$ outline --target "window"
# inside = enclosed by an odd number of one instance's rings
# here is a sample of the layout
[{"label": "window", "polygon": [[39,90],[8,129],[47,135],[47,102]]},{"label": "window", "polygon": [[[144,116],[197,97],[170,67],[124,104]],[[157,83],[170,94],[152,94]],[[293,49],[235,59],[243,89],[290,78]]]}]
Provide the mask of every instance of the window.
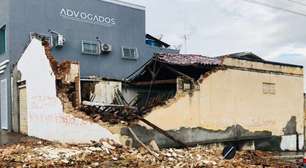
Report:
[{"label": "window", "polygon": [[98,42],[84,41],[82,41],[82,52],[83,54],[96,55],[100,55],[101,52],[100,45]]},{"label": "window", "polygon": [[6,47],[5,40],[6,42],[5,38],[6,40],[5,30],[6,32],[5,27],[4,25],[1,29],[0,27],[0,55],[5,53]]},{"label": "window", "polygon": [[138,59],[138,52],[137,48],[131,48],[123,47],[122,50],[122,58],[129,59]]},{"label": "window", "polygon": [[276,92],[275,87],[275,83],[265,83],[264,81],[263,86],[263,93],[266,94],[275,95]]}]

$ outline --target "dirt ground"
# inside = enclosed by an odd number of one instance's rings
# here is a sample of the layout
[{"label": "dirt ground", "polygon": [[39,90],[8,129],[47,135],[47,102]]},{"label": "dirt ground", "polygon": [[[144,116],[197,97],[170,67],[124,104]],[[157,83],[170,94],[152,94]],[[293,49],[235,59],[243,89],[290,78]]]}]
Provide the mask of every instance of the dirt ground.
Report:
[{"label": "dirt ground", "polygon": [[110,140],[100,140],[100,142],[93,142],[90,144],[78,144],[78,145],[54,143],[49,142],[32,138],[25,138],[18,143],[0,146],[0,167],[18,167],[22,168],[49,167],[86,167],[90,168],[101,167],[109,168],[112,167],[117,168],[132,167],[158,168],[178,167],[192,167],[196,168],[200,167],[211,168],[218,167],[231,168],[242,167],[240,168],[265,167],[299,167],[296,163],[275,159],[271,153],[256,151],[246,151],[240,152],[231,160],[225,160],[222,158],[221,151],[214,149],[210,149],[200,146],[194,148],[184,149],[166,149],[159,151],[155,150],[156,156],[154,156],[144,149],[134,149],[122,146]]}]

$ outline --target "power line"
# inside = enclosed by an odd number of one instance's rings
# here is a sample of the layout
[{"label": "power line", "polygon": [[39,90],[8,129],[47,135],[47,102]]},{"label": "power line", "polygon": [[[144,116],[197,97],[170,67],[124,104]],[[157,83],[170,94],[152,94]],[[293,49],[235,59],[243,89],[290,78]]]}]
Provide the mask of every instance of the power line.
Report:
[{"label": "power line", "polygon": [[253,0],[242,0],[249,3],[253,3],[254,4],[263,6],[278,10],[279,10],[289,13],[297,15],[306,17],[306,14],[301,12],[295,11],[293,10],[280,7],[274,6],[270,4],[266,3]]},{"label": "power line", "polygon": [[[288,0],[288,1],[302,6],[306,6],[306,3],[300,2],[302,1],[292,0]],[[304,2],[305,2],[305,1],[304,0]]]}]

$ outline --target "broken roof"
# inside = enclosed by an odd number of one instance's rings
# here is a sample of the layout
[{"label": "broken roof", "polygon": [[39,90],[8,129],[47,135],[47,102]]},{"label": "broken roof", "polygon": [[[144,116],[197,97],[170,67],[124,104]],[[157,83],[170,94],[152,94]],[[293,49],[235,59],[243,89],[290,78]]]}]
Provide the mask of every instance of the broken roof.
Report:
[{"label": "broken roof", "polygon": [[185,74],[195,78],[200,78],[198,77],[204,73],[204,72],[209,70],[213,67],[220,66],[222,65],[222,59],[215,57],[217,58],[208,57],[200,55],[184,54],[172,54],[168,53],[166,54],[156,54],[145,64],[132,74],[126,78],[128,81],[146,78],[147,79],[151,78],[151,72],[148,72],[156,68],[163,73],[159,73],[159,76],[163,79],[177,79],[173,77],[177,76],[177,74],[170,71],[169,72],[169,68],[174,68],[178,70],[179,70]]},{"label": "broken roof", "polygon": [[262,58],[251,52],[242,52],[238,53],[234,53],[218,57],[209,57],[201,55],[189,54],[157,54],[152,58],[154,59],[164,63],[183,66],[196,65],[222,65],[222,62],[223,58],[228,57],[237,59],[263,63],[275,65],[286,66],[303,68],[303,66],[299,65],[290,64],[286,63],[282,63],[273,61],[269,61]]},{"label": "broken roof", "polygon": [[[152,70],[156,65],[165,67],[169,66],[173,68],[178,69],[182,72],[192,77],[197,78],[202,74],[207,71],[208,71],[214,67],[225,66],[224,62],[224,58],[232,58],[236,59],[262,63],[267,64],[292,67],[303,68],[303,66],[277,62],[269,61],[265,60],[251,52],[243,52],[239,53],[235,53],[217,57],[209,57],[200,55],[190,54],[171,54],[173,53],[156,54],[145,64],[132,74],[126,78],[129,81],[142,78],[150,78],[151,76],[149,72],[146,72],[148,68]],[[167,79],[171,76],[165,76],[166,73],[163,74],[163,79]],[[161,72],[167,72],[167,69],[162,69]]]},{"label": "broken roof", "polygon": [[221,59],[208,57],[200,55],[184,54],[156,54],[153,59],[154,59],[161,62],[176,65],[186,66],[193,65],[221,65],[222,63]]}]

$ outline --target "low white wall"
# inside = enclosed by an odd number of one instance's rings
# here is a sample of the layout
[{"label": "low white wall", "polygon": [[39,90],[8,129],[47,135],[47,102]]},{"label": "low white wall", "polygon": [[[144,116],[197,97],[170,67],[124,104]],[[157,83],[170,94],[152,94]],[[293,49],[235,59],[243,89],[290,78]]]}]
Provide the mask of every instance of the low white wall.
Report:
[{"label": "low white wall", "polygon": [[[282,136],[280,148],[282,149],[280,150],[287,151],[296,151],[297,145],[297,136],[295,135],[286,135]],[[304,135],[299,135],[299,150],[302,150],[304,146],[303,147],[304,143]]]},{"label": "low white wall", "polygon": [[26,80],[27,98],[28,126],[28,135],[44,139],[70,143],[86,143],[91,141],[89,140],[97,140],[104,138],[114,139],[113,135],[106,129],[97,124],[81,120],[63,112],[63,106],[61,101],[56,95],[56,89],[55,76],[45,53],[44,48],[39,40],[33,39],[22,56],[17,65],[17,69],[22,73],[22,80]]}]

